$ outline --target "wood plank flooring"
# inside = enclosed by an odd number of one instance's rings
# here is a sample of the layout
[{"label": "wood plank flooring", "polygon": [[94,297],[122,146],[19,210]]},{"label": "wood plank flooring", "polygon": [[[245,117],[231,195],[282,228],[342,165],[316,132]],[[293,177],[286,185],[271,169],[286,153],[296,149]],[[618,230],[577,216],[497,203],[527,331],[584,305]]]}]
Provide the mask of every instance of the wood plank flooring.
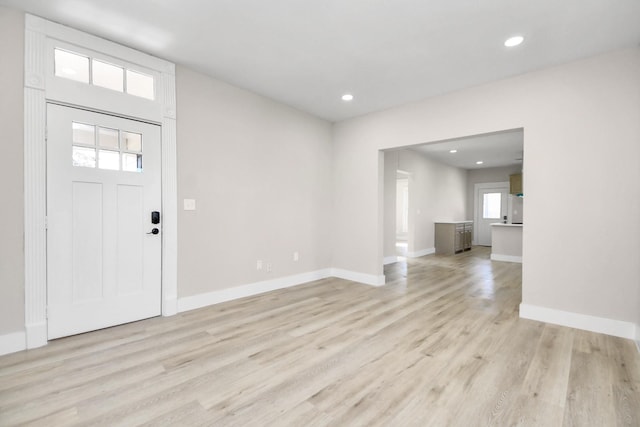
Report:
[{"label": "wood plank flooring", "polygon": [[488,248],[475,247],[472,251],[450,257],[432,255],[387,267],[387,286],[377,288],[337,279],[328,279],[164,318],[156,318],[50,342],[46,347],[0,357],[0,425],[59,425],[240,426],[512,426],[640,426],[640,357],[632,341],[517,318],[521,297],[521,265],[490,261]]}]

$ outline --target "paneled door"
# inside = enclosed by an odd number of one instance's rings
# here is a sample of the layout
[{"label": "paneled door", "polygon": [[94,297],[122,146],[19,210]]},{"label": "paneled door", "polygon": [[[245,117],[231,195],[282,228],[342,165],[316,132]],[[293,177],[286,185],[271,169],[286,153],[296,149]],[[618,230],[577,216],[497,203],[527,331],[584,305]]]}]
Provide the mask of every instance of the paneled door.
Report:
[{"label": "paneled door", "polygon": [[53,339],[160,315],[161,311],[161,136],[160,126],[48,103],[47,110],[47,296],[48,338]]},{"label": "paneled door", "polygon": [[487,246],[491,246],[491,223],[502,223],[504,216],[507,215],[508,189],[508,183],[494,183],[496,184],[485,186],[481,184],[477,189],[476,200],[475,226],[476,240],[476,245]]}]

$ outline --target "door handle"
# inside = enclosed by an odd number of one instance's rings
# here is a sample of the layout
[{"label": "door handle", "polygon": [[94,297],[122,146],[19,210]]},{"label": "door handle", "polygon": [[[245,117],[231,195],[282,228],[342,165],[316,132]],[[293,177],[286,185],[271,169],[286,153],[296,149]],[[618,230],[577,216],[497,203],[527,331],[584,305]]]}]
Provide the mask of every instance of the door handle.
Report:
[{"label": "door handle", "polygon": [[149,232],[145,234],[151,234],[155,235],[159,234],[159,230],[158,228],[154,228]]}]

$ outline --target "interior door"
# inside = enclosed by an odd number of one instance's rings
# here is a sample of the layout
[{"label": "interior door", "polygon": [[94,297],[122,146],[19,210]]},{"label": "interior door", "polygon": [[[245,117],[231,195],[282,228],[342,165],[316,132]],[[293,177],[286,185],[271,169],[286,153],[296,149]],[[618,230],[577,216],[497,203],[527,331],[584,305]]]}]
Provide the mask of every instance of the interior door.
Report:
[{"label": "interior door", "polygon": [[476,236],[476,244],[483,246],[491,246],[491,224],[501,222],[507,214],[508,190],[508,183],[503,184],[490,187],[482,187],[477,189],[476,220],[475,228]]},{"label": "interior door", "polygon": [[47,112],[47,265],[48,339],[80,333],[160,315],[161,311],[161,227],[159,214],[161,203],[161,150],[159,126],[88,111],[48,103]]}]

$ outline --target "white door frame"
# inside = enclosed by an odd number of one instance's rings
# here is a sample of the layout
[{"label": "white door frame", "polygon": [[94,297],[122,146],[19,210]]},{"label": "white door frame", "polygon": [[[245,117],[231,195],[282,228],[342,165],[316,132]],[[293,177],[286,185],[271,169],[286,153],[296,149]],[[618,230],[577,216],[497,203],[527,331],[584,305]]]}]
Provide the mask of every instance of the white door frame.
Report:
[{"label": "white door frame", "polygon": [[[506,187],[508,192],[509,186],[509,182],[491,182],[487,183],[476,183],[474,186],[474,230],[472,242],[473,245],[477,245],[477,232],[479,224],[480,219],[478,211],[479,203],[479,191],[483,189],[490,188],[495,188]],[[500,218],[499,222],[503,220]],[[509,207],[506,208],[509,209]]]},{"label": "white door frame", "polygon": [[[161,125],[162,156],[162,315],[169,316],[177,313],[177,210],[175,65],[171,63],[114,43],[26,13],[25,22],[24,136],[25,258],[25,318],[26,348],[32,348],[47,345],[46,208],[46,102],[51,101],[146,121]],[[156,92],[155,100],[134,99],[130,96],[103,92],[107,90],[73,82],[79,90],[60,90],[62,86],[69,86],[69,82],[58,82],[52,71],[53,43],[64,43],[82,51],[89,51],[135,67],[139,67],[154,75]]]}]

